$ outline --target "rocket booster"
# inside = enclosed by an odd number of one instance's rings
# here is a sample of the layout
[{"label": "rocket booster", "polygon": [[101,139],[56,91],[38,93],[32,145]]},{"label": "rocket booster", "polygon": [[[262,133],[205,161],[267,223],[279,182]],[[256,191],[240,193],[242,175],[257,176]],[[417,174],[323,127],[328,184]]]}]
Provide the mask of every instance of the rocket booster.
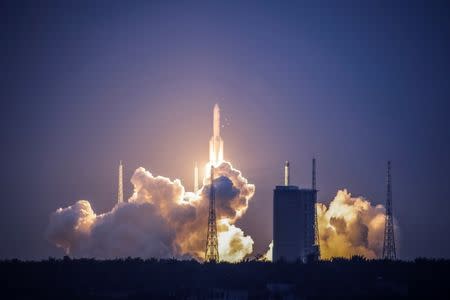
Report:
[{"label": "rocket booster", "polygon": [[215,104],[213,112],[213,135],[210,140],[209,146],[210,158],[210,163],[213,164],[217,164],[223,161],[223,141],[221,137],[220,136],[220,109],[218,105],[219,104]]},{"label": "rocket booster", "polygon": [[196,193],[198,191],[199,187],[199,177],[198,170],[199,172],[198,168],[197,163],[195,163],[194,170],[194,192]]},{"label": "rocket booster", "polygon": [[214,137],[219,136],[220,138],[220,109],[218,105],[219,104],[215,104],[213,112],[213,135]]}]

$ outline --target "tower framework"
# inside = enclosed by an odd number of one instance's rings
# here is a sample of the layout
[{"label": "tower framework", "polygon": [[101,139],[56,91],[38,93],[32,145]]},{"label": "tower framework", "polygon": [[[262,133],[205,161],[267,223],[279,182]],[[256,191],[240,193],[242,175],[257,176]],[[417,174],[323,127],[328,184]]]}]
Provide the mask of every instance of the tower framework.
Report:
[{"label": "tower framework", "polygon": [[386,205],[385,228],[384,236],[383,251],[382,256],[384,259],[395,260],[396,258],[396,253],[394,233],[393,214],[392,204],[391,169],[391,163],[392,162],[388,161],[387,166],[387,192]]},{"label": "tower framework", "polygon": [[214,179],[214,168],[212,164],[211,169],[211,182],[210,186],[209,207],[207,237],[205,255],[205,262],[215,262],[213,263],[219,262],[218,242],[217,231],[217,227],[215,205],[215,193],[213,181]]}]

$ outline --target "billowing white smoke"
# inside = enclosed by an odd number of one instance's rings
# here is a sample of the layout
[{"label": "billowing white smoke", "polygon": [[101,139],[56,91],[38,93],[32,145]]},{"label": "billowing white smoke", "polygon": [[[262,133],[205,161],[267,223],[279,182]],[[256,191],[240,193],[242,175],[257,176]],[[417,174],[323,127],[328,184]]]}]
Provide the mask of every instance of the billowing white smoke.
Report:
[{"label": "billowing white smoke", "polygon": [[[344,257],[349,258],[356,255],[363,256],[370,259],[380,257],[383,245],[384,228],[385,218],[385,208],[381,205],[372,206],[370,202],[361,197],[353,197],[346,189],[338,191],[335,197],[331,202],[328,207],[324,204],[320,203],[317,204],[319,232],[320,239],[321,259],[329,259],[335,257]],[[272,260],[272,253],[273,241],[263,259]]]},{"label": "billowing white smoke", "polygon": [[269,248],[265,255],[261,258],[261,260],[266,261],[272,261],[273,255],[273,241],[269,244]]},{"label": "billowing white smoke", "polygon": [[[47,233],[47,238],[69,254],[79,257],[113,258],[130,256],[135,257],[151,257],[166,258],[170,257],[203,259],[206,242],[206,232],[209,200],[210,178],[205,178],[203,187],[195,194],[186,191],[179,180],[172,181],[166,177],[154,176],[143,168],[138,168],[131,179],[135,191],[128,202],[118,204],[109,212],[99,215],[95,214],[88,201],[82,200],[64,209],[60,208],[51,215]],[[215,168],[214,181],[218,226],[219,254],[221,261],[238,262],[253,251],[253,240],[234,224],[244,214],[255,191],[254,185],[248,183],[238,170],[234,169],[229,162],[224,162]]]},{"label": "billowing white smoke", "polygon": [[380,257],[383,245],[384,228],[385,218],[385,208],[381,205],[372,206],[370,202],[361,197],[354,197],[346,190],[339,190],[327,209],[325,204],[318,203],[318,217],[319,229],[321,252],[322,258],[341,257],[350,257],[355,255],[359,255],[368,258],[375,258]]}]

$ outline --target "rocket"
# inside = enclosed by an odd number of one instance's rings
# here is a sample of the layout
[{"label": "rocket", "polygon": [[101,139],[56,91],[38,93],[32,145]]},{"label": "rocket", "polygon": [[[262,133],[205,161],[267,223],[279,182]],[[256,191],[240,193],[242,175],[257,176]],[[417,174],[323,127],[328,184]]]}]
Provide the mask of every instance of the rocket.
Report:
[{"label": "rocket", "polygon": [[215,104],[213,112],[213,135],[210,140],[209,145],[210,163],[213,164],[217,164],[223,161],[223,141],[220,135],[220,109],[218,105],[219,104]]}]

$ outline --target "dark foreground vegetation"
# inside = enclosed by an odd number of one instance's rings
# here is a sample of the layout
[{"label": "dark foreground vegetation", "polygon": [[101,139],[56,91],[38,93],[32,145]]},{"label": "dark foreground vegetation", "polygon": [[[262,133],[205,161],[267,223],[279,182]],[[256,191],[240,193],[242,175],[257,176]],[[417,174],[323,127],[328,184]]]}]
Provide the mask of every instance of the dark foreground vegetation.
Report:
[{"label": "dark foreground vegetation", "polygon": [[195,261],[125,259],[121,260],[70,259],[66,257],[61,260],[51,259],[39,262],[24,262],[16,260],[0,261],[0,286],[2,293],[2,299],[334,299],[338,298],[353,299],[397,299],[416,298],[429,299],[433,298],[450,299],[450,261],[418,259],[413,262],[391,261],[368,261],[358,258],[308,263],[280,263],[248,262],[237,264],[202,264]]}]

